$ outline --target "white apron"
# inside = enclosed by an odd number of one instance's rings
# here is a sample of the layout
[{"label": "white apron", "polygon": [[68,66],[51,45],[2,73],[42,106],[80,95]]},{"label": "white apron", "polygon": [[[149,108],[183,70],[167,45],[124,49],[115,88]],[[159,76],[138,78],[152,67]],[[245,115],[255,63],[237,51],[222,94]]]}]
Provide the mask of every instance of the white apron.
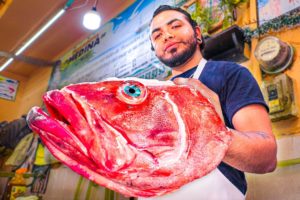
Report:
[{"label": "white apron", "polygon": [[[236,187],[217,169],[212,171],[212,172],[201,178],[193,181],[183,186],[179,189],[171,193],[164,195],[160,197],[150,198],[138,198],[138,200],[245,200],[245,197],[241,191]],[[207,62],[204,58],[202,58],[194,74],[193,73],[193,78],[198,79],[203,71],[204,67]]]}]

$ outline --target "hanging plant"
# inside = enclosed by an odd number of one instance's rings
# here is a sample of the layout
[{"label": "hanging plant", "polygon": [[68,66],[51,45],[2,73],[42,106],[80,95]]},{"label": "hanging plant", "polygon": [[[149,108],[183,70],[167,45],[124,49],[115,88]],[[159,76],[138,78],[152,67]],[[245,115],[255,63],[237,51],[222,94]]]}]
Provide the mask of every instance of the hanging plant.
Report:
[{"label": "hanging plant", "polygon": [[233,9],[237,7],[242,3],[246,3],[248,0],[220,0],[220,5],[221,7],[226,6],[230,9]]},{"label": "hanging plant", "polygon": [[213,31],[219,23],[222,17],[220,16],[214,16],[213,13],[217,13],[216,8],[208,7],[202,7],[198,1],[197,0],[195,10],[192,14],[191,12],[192,19],[194,19],[201,28],[202,34],[205,35],[209,35],[209,33],[213,32]]},{"label": "hanging plant", "polygon": [[245,3],[249,0],[220,0],[220,2],[218,6],[213,8],[212,4],[212,0],[211,2],[210,0],[211,6],[207,7],[203,7],[197,0],[195,3],[195,8],[194,12],[191,13],[192,18],[198,23],[201,28],[202,32],[204,35],[208,35],[220,29],[225,29],[231,26],[236,19],[235,10],[240,4]]},{"label": "hanging plant", "polygon": [[236,19],[237,18],[236,13],[236,9],[240,4],[245,3],[249,0],[220,0],[220,4],[219,5],[221,10],[223,10],[224,14],[223,29],[227,28],[227,27],[231,26]]}]

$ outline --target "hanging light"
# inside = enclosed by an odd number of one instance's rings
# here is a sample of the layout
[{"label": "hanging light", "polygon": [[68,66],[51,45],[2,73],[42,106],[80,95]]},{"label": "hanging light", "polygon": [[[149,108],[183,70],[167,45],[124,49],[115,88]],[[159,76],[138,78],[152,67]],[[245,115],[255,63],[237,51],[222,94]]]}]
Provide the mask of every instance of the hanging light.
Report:
[{"label": "hanging light", "polygon": [[96,7],[98,0],[96,0],[94,5],[91,10],[86,13],[83,18],[83,23],[84,27],[90,30],[95,30],[99,28],[99,26],[100,28],[101,18],[99,14],[96,9]]}]

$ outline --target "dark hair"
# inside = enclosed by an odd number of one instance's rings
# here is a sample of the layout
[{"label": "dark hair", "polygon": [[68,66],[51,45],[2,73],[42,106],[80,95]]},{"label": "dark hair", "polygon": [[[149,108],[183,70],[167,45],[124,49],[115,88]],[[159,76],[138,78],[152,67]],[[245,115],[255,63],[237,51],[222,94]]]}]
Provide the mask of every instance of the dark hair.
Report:
[{"label": "dark hair", "polygon": [[[160,5],[154,12],[151,20],[150,23],[150,25],[153,19],[153,18],[162,12],[166,11],[171,10],[177,11],[181,13],[185,16],[192,27],[195,31],[195,29],[198,25],[196,21],[192,19],[191,15],[185,10],[179,7],[176,7],[168,5]],[[201,34],[201,38],[202,42],[199,46],[201,51],[203,50],[205,45],[203,36]],[[154,50],[154,49],[151,42],[151,49]]]}]

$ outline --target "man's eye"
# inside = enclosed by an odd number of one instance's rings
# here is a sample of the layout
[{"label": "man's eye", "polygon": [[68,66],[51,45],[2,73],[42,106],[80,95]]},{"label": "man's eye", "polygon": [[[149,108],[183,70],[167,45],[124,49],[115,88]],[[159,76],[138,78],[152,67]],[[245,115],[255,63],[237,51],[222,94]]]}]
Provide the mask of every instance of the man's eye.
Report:
[{"label": "man's eye", "polygon": [[154,35],[154,40],[156,40],[160,38],[161,37],[161,33],[157,33],[159,34]]},{"label": "man's eye", "polygon": [[172,25],[172,29],[175,29],[181,27],[181,25],[175,24],[177,25]]}]

